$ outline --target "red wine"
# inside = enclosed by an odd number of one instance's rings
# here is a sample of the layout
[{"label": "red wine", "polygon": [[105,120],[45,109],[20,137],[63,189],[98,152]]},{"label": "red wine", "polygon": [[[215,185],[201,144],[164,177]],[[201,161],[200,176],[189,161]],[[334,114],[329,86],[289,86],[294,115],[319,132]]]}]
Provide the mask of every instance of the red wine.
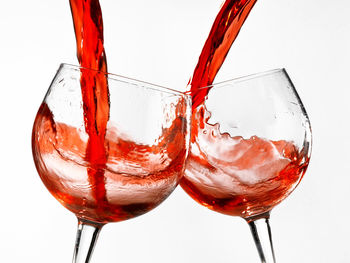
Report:
[{"label": "red wine", "polygon": [[193,118],[192,127],[197,127],[198,131],[191,145],[191,151],[187,161],[185,175],[181,181],[182,188],[195,200],[201,204],[215,211],[226,214],[246,218],[264,213],[270,210],[288,196],[301,180],[309,163],[309,158],[303,149],[299,150],[293,143],[284,140],[276,141],[268,140],[253,136],[247,139],[238,136],[232,137],[227,133],[221,134],[219,124],[212,125],[208,123],[210,115],[204,106],[199,106]]},{"label": "red wine", "polygon": [[211,85],[224,61],[231,46],[238,34],[246,18],[257,0],[226,0],[216,18],[202,51],[190,82],[193,105],[192,112],[191,143],[191,151],[187,160],[185,175],[180,182],[183,189],[195,200],[201,204],[215,211],[234,216],[239,216],[247,218],[267,212],[289,195],[301,179],[308,165],[309,160],[303,149],[299,150],[293,143],[285,141],[272,141],[263,139],[256,136],[246,139],[239,137],[232,137],[226,133],[220,133],[219,124],[211,125],[208,122],[211,114],[207,110],[204,104],[205,98],[211,88],[200,89]]},{"label": "red wine", "polygon": [[[98,0],[70,0],[71,9],[74,23],[77,47],[77,54],[80,65],[84,67],[97,70],[95,75],[87,74],[82,69],[81,82],[85,122],[85,129],[89,136],[89,140],[86,155],[87,161],[92,164],[88,172],[91,185],[95,188],[94,196],[102,211],[107,204],[104,173],[107,156],[104,139],[106,131],[106,127],[109,115],[109,100],[107,80],[99,71],[107,72],[107,65],[104,47],[103,28],[102,14],[100,5]],[[211,84],[225,58],[228,51],[232,43],[236,37],[246,17],[256,1],[257,0],[243,0],[241,1],[226,1],[223,6],[214,23],[212,30],[204,47],[192,80],[191,90],[195,105],[202,95],[197,88]]]},{"label": "red wine", "polygon": [[[224,214],[246,218],[264,213],[270,210],[288,196],[302,178],[308,164],[304,157],[292,143],[285,141],[270,141],[262,139],[258,137],[252,137],[248,139],[238,137],[233,139],[237,141],[236,149],[231,149],[230,155],[231,161],[227,162],[219,161],[214,165],[202,156],[198,156],[191,153],[187,160],[186,175],[181,182],[182,188],[196,201],[210,209]],[[238,160],[235,159],[239,151],[245,151],[244,155]],[[283,153],[283,149],[289,149]]]},{"label": "red wine", "polygon": [[193,109],[197,106],[202,103],[209,90],[207,89],[200,89],[201,87],[205,87],[212,84],[230,49],[232,44],[236,38],[243,24],[257,0],[226,0],[224,3],[215,20],[211,30],[200,55],[198,62],[190,82],[191,88],[190,92],[192,96]]},{"label": "red wine", "polygon": [[88,144],[86,150],[86,161],[92,165],[88,170],[89,181],[94,190],[94,197],[100,210],[104,210],[108,203],[106,196],[105,181],[104,172],[106,167],[107,155],[105,143],[106,128],[109,117],[109,93],[106,75],[101,72],[107,72],[107,62],[104,47],[103,24],[101,8],[98,0],[70,0],[76,38],[77,50],[77,56],[81,67],[96,70],[96,72],[81,70],[81,86],[83,102],[85,129],[89,137]]},{"label": "red wine", "polygon": [[39,174],[46,187],[59,202],[82,219],[103,223],[122,221],[146,213],[158,205],[174,190],[183,174],[185,159],[187,155],[187,150],[185,108],[178,107],[174,120],[170,123],[168,128],[163,128],[161,135],[152,145],[137,143],[118,131],[117,127],[109,125],[105,137],[105,143],[108,147],[108,157],[104,163],[103,177],[104,197],[103,209],[101,209],[101,199],[97,199],[95,185],[91,183],[91,167],[96,164],[86,157],[90,141],[86,139],[87,133],[83,130],[55,121],[53,114],[46,103],[42,103],[35,120],[32,139],[34,160]]},{"label": "red wine", "polygon": [[[33,132],[34,157],[37,161],[39,174],[51,193],[64,205],[80,217],[90,220],[100,222],[120,221],[143,213],[151,209],[167,196],[176,185],[175,178],[179,179],[181,169],[180,165],[185,157],[185,151],[172,161],[171,165],[167,169],[158,171],[157,178],[149,173],[137,179],[110,171],[110,161],[127,156],[132,148],[134,156],[149,152],[156,155],[156,150],[147,146],[138,145],[122,138],[118,138],[117,151],[113,151],[113,141],[108,136],[106,127],[109,117],[109,93],[107,79],[103,72],[107,72],[107,63],[104,47],[102,11],[98,0],[70,0],[76,38],[78,60],[82,67],[97,70],[93,73],[87,70],[81,69],[81,85],[83,104],[85,131],[88,136],[86,145],[80,138],[78,130],[61,123],[55,123],[47,104],[43,104],[37,116]],[[194,106],[199,105],[205,94],[197,88],[211,84],[222,64],[230,47],[256,0],[225,1],[216,20],[205,45],[192,79],[191,86],[191,92],[194,99]],[[155,182],[162,181],[161,189],[153,189],[154,198],[116,197],[121,194],[133,193],[130,191],[123,191],[123,187],[113,187],[118,182],[126,182],[143,187],[153,184],[153,178]],[[178,145],[182,142],[179,138],[168,135],[164,136],[170,141],[168,151],[169,157],[177,153]],[[79,169],[88,174],[88,182],[75,182],[74,178],[79,179]],[[139,158],[134,160],[135,165],[145,165],[153,163],[146,157],[146,164]],[[76,177],[58,173],[59,169],[76,173]],[[72,145],[81,147],[75,148],[76,152],[71,152]],[[109,190],[110,186],[115,190]]]},{"label": "red wine", "polygon": [[[183,173],[185,160],[188,146],[186,142],[187,132],[185,99],[178,103],[173,121],[168,115],[166,127],[162,127],[162,134],[152,146],[139,144],[127,138],[109,123],[109,115],[110,107],[108,81],[106,76],[107,68],[106,56],[103,44],[103,26],[101,9],[98,0],[70,0],[77,45],[77,54],[81,69],[80,80],[83,105],[85,131],[55,121],[54,115],[45,101],[39,110],[34,124],[32,140],[33,148],[33,154],[39,175],[46,186],[56,199],[80,218],[102,223],[121,221],[144,213],[152,209],[165,199],[175,188]],[[82,139],[87,137],[86,141]]]}]

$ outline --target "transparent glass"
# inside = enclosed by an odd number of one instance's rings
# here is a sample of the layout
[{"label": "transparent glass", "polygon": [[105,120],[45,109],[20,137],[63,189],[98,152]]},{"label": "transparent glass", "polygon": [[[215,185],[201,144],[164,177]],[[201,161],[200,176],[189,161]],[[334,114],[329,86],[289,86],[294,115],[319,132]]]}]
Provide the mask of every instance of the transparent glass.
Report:
[{"label": "transparent glass", "polygon": [[[58,201],[78,217],[78,229],[73,262],[88,262],[100,230],[105,223],[121,221],[144,214],[159,205],[176,187],[183,174],[185,161],[188,153],[190,133],[191,100],[188,95],[148,83],[66,64],[62,64],[53,80],[35,119],[32,136],[32,149],[36,168],[45,186]],[[109,91],[109,114],[102,145],[106,157],[102,160],[93,160],[88,150],[90,139],[86,129],[86,105],[82,98],[81,79],[83,72],[86,77],[99,75],[107,80]]]},{"label": "transparent glass", "polygon": [[203,102],[193,109],[192,118],[191,150],[186,165],[185,175],[181,181],[182,188],[194,199],[201,204],[214,211],[229,215],[242,217],[248,222],[259,252],[261,262],[275,262],[269,223],[270,210],[285,199],[295,188],[302,178],[308,166],[311,149],[311,132],[309,120],[304,107],[289,77],[284,69],[279,69],[219,83],[202,89],[204,94],[208,93]]}]

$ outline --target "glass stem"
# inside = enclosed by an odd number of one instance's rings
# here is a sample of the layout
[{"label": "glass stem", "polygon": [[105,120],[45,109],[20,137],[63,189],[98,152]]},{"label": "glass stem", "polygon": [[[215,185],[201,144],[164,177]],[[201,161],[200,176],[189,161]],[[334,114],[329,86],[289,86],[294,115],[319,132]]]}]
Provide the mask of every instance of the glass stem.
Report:
[{"label": "glass stem", "polygon": [[269,213],[265,214],[256,218],[247,219],[248,224],[249,226],[255,243],[262,263],[274,263],[276,262],[274,253],[272,240],[271,229],[269,222]]},{"label": "glass stem", "polygon": [[75,245],[73,259],[72,263],[88,263],[90,260],[92,253],[100,232],[103,226],[103,224],[95,223],[88,221],[78,219],[78,226]]}]

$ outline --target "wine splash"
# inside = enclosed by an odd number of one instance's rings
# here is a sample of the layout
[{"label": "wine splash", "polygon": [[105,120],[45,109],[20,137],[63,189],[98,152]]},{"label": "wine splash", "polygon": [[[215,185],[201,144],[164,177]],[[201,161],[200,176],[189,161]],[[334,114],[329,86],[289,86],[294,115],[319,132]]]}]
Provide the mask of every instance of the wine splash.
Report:
[{"label": "wine splash", "polygon": [[81,67],[96,70],[95,72],[81,70],[81,86],[83,102],[85,129],[89,137],[88,144],[86,150],[86,161],[90,163],[91,167],[88,171],[89,180],[93,190],[96,202],[102,210],[104,206],[108,206],[108,202],[106,198],[104,171],[106,167],[107,155],[105,143],[106,128],[109,117],[109,93],[107,79],[103,72],[107,72],[107,64],[104,46],[102,11],[98,0],[70,0],[70,3],[73,19],[76,38],[77,52],[77,56]]},{"label": "wine splash", "polygon": [[[181,182],[182,188],[197,202],[210,209],[224,214],[246,218],[256,215],[262,214],[270,210],[286,198],[295,188],[302,178],[308,166],[309,158],[305,159],[303,152],[290,142],[282,140],[280,141],[271,141],[254,136],[248,139],[243,139],[242,137],[230,138],[230,145],[234,140],[237,144],[226,157],[230,161],[216,160],[214,166],[212,160],[208,157],[191,153],[187,160],[186,175]],[[219,142],[216,138],[216,145],[221,148],[225,148],[225,140]],[[243,156],[237,160],[236,156],[241,154],[244,152]]]},{"label": "wine splash", "polygon": [[[107,79],[105,75],[100,72],[107,72],[107,64],[104,46],[103,28],[102,11],[98,0],[70,0],[76,38],[77,52],[77,56],[81,67],[96,70],[95,74],[85,72],[83,68],[81,71],[81,85],[83,102],[85,129],[89,137],[86,152],[86,160],[91,166],[88,170],[89,181],[94,192],[94,196],[96,203],[101,210],[108,206],[108,202],[106,196],[105,173],[107,158],[106,143],[105,139],[107,123],[109,118],[109,93]],[[200,87],[207,86],[212,83],[224,60],[233,42],[237,36],[245,20],[257,0],[227,0],[223,5],[215,21],[201,54],[191,82],[191,94],[193,98],[193,108],[199,105],[203,100],[206,94]]]},{"label": "wine splash", "polygon": [[257,0],[226,0],[219,12],[215,20],[201,53],[196,67],[191,80],[190,81],[191,88],[190,93],[192,96],[193,109],[202,103],[209,90],[199,88],[208,86],[212,84],[230,49],[246,19]]},{"label": "wine splash", "polygon": [[[195,200],[201,204],[215,211],[235,216],[247,217],[268,211],[286,197],[300,180],[305,172],[308,163],[302,151],[300,152],[291,142],[283,141],[271,141],[262,139],[256,136],[246,139],[239,137],[232,137],[227,134],[221,134],[217,123],[213,126],[208,123],[210,115],[205,106],[204,101],[211,87],[202,89],[212,84],[242,26],[257,0],[227,0],[223,5],[215,20],[204,46],[190,82],[192,99],[193,104],[192,109],[191,150],[186,166],[186,173],[181,182],[182,188]],[[213,157],[216,153],[201,152],[201,141],[205,145],[215,145],[214,149],[219,149],[225,160],[218,160]],[[255,185],[258,179],[259,184]]]},{"label": "wine splash", "polygon": [[237,135],[233,137],[226,133],[220,133],[220,124],[209,124],[210,112],[201,104],[193,114],[192,119],[192,131],[195,135],[191,144],[191,151],[187,159],[185,176],[181,179],[181,186],[194,200],[210,209],[224,214],[246,218],[269,211],[287,197],[295,188],[302,178],[308,166],[309,158],[303,148],[299,149],[293,142],[282,140],[275,141],[253,136],[246,138]]},{"label": "wine splash", "polygon": [[[91,142],[86,140],[87,133],[80,129],[55,120],[54,116],[56,112],[52,112],[45,102],[41,105],[34,123],[32,140],[34,160],[40,177],[50,192],[61,204],[74,213],[81,219],[102,223],[116,222],[126,220],[143,214],[158,206],[174,190],[183,174],[184,164],[187,154],[187,133],[186,106],[183,100],[176,109],[174,118],[167,128],[163,128],[161,135],[152,145],[137,143],[126,134],[119,131],[117,126],[109,125],[104,142],[108,145],[108,155],[103,172],[105,193],[109,200],[101,205],[101,199],[96,199],[96,189],[92,188],[91,177],[91,163],[85,156],[86,150]],[[86,174],[90,175],[87,179]]]}]

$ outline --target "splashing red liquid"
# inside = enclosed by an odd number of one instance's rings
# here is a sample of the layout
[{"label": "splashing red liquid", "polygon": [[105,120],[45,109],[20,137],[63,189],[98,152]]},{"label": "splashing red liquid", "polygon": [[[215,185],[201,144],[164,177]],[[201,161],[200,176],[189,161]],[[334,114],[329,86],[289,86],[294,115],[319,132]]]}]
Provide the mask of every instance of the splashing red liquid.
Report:
[{"label": "splashing red liquid", "polygon": [[[234,161],[228,162],[217,162],[213,165],[212,160],[208,161],[208,157],[200,156],[191,153],[187,160],[186,175],[182,178],[181,183],[182,188],[197,202],[214,211],[233,216],[238,216],[246,218],[265,213],[270,210],[286,198],[295,188],[302,178],[307,168],[310,159],[305,157],[304,153],[291,143],[283,140],[279,141],[275,141],[265,140],[255,136],[248,139],[244,139],[239,137],[229,139],[238,141],[237,145],[226,158]],[[236,161],[236,157],[243,151],[246,153]],[[217,147],[221,142],[216,142]]]},{"label": "splashing red liquid", "polygon": [[224,3],[215,20],[211,30],[203,48],[196,67],[194,71],[192,79],[190,82],[191,88],[190,92],[192,96],[193,109],[202,103],[209,90],[210,89],[200,89],[201,87],[205,87],[212,84],[230,49],[247,17],[257,0],[226,0]]},{"label": "splashing red liquid", "polygon": [[[94,220],[103,221],[115,221],[125,217],[115,211],[116,215],[108,219],[105,211],[111,211],[111,206],[106,197],[106,163],[108,159],[108,153],[106,149],[106,129],[109,116],[109,93],[106,75],[100,72],[107,72],[107,62],[104,48],[103,25],[101,8],[98,0],[70,0],[76,38],[77,56],[81,67],[96,70],[95,75],[81,69],[81,84],[83,103],[85,130],[89,137],[86,148],[85,159],[90,165],[87,171],[95,205],[89,217]],[[200,104],[206,93],[198,89],[212,83],[241,27],[250,11],[257,0],[227,0],[223,5],[214,23],[204,47],[191,81],[191,94],[193,98],[193,108]],[[52,189],[57,198],[78,215],[78,211],[83,205],[81,200],[69,200],[58,191]],[[96,215],[103,214],[103,219]],[[79,208],[74,208],[75,204]]]},{"label": "splashing red liquid", "polygon": [[[240,137],[231,137],[227,134],[221,134],[218,127],[208,124],[210,114],[203,103],[211,87],[202,89],[212,84],[243,24],[257,0],[226,0],[217,16],[204,46],[190,83],[193,106],[192,111],[191,144],[192,149],[187,160],[185,175],[180,182],[183,189],[196,201],[212,210],[233,216],[239,216],[246,218],[270,211],[273,207],[287,197],[300,181],[304,174],[309,163],[309,159],[303,149],[299,150],[293,143],[285,141],[272,141],[253,136],[247,139]],[[216,146],[212,149],[220,149],[220,158],[216,159],[218,153],[200,149],[202,144],[206,145],[211,144]]]},{"label": "splashing red liquid", "polygon": [[[95,75],[87,74],[82,69],[81,82],[83,101],[85,128],[89,136],[88,146],[86,152],[86,158],[88,162],[92,164],[88,172],[90,182],[94,189],[94,196],[101,209],[107,205],[104,173],[107,157],[107,153],[105,147],[106,126],[109,118],[109,99],[108,84],[104,74],[99,73],[99,71],[107,72],[107,64],[104,45],[102,11],[98,0],[70,0],[76,38],[77,50],[77,55],[80,65],[83,67],[97,70]],[[256,0],[238,0],[234,1],[226,1],[222,7],[217,17],[207,40],[192,78],[191,93],[193,97],[194,107],[199,104],[205,95],[198,88],[211,84],[214,79],[239,31]]]},{"label": "splashing red liquid", "polygon": [[91,165],[88,171],[89,180],[94,190],[94,197],[100,209],[103,210],[105,206],[109,206],[106,197],[104,171],[106,167],[107,153],[105,146],[105,140],[107,123],[109,118],[109,93],[106,75],[101,72],[107,72],[107,64],[104,46],[102,11],[98,0],[70,0],[70,4],[73,18],[77,48],[77,56],[81,67],[96,70],[94,74],[90,71],[81,70],[81,86],[83,102],[85,129],[89,137],[88,144],[86,150],[86,159]]},{"label": "splashing red liquid", "polygon": [[308,149],[300,149],[291,142],[283,140],[274,141],[253,136],[249,138],[244,138],[240,136],[231,137],[228,133],[221,133],[219,124],[209,124],[210,114],[204,105],[196,107],[192,117],[192,135],[191,150],[187,159],[185,175],[180,182],[182,188],[197,202],[214,211],[233,216],[239,216],[245,218],[249,218],[269,211],[287,197],[295,188],[302,178],[308,166],[309,160],[307,153]]},{"label": "splashing red liquid", "polygon": [[59,202],[82,219],[101,223],[116,222],[142,215],[159,205],[174,190],[183,174],[183,165],[187,155],[186,138],[187,131],[186,108],[184,104],[180,103],[177,109],[175,118],[168,128],[164,128],[158,139],[151,145],[138,143],[131,139],[125,134],[119,132],[117,126],[109,125],[104,142],[108,147],[108,158],[104,164],[105,168],[103,172],[104,180],[104,189],[108,200],[101,206],[101,200],[96,199],[96,190],[91,182],[91,163],[86,157],[86,149],[91,142],[85,140],[86,133],[79,128],[55,121],[53,114],[44,101],[39,110],[34,123],[32,140],[33,150],[33,155],[38,173],[46,187]]}]

